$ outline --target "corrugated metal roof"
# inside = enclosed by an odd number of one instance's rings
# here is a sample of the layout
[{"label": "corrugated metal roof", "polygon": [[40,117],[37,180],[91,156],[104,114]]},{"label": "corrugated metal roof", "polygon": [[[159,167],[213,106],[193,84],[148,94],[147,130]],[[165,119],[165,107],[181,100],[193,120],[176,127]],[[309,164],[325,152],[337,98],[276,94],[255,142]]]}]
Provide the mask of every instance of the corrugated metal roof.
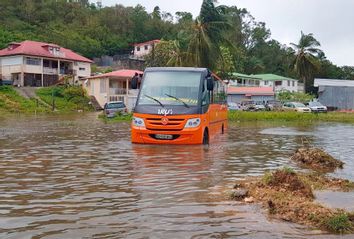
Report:
[{"label": "corrugated metal roof", "polygon": [[[20,43],[10,43],[9,45],[14,47],[10,47],[0,50],[0,57],[3,56],[22,55],[37,56],[58,59],[62,59],[74,61],[85,62],[93,63],[93,61],[78,54],[74,52],[69,49],[64,48],[57,45],[48,43],[32,41],[24,41]],[[47,49],[48,45],[50,47],[58,47],[60,48],[58,56],[53,54]]]},{"label": "corrugated metal roof", "polygon": [[108,78],[131,78],[136,74],[134,73],[143,74],[143,72],[138,70],[133,70],[127,69],[129,70],[120,70],[111,72],[104,74],[98,75],[91,77],[87,78],[90,79]]},{"label": "corrugated metal roof", "polygon": [[232,73],[232,76],[236,77],[234,78],[245,79],[258,80],[262,80],[262,78],[258,77],[245,74],[234,72],[236,73]]},{"label": "corrugated metal roof", "polygon": [[282,76],[281,76],[274,74],[253,74],[255,75],[250,75],[252,76],[260,78],[263,80],[272,81],[276,81],[293,80],[297,80],[295,79],[290,78]]},{"label": "corrugated metal roof", "polygon": [[323,86],[341,86],[354,87],[354,80],[347,80],[333,79],[329,79],[315,78],[314,82],[314,86],[316,87]]}]

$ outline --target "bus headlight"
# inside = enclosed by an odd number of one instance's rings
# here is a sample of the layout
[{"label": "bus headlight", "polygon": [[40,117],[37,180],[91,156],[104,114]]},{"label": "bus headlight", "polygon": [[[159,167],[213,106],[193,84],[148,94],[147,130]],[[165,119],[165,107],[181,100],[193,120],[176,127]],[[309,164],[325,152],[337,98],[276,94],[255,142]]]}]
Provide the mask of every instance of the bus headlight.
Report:
[{"label": "bus headlight", "polygon": [[186,128],[194,128],[199,126],[201,122],[200,118],[192,118],[194,119],[190,119],[186,122],[185,127]]},{"label": "bus headlight", "polygon": [[132,122],[134,126],[139,127],[145,127],[145,124],[143,119],[142,118],[134,117],[133,116]]}]

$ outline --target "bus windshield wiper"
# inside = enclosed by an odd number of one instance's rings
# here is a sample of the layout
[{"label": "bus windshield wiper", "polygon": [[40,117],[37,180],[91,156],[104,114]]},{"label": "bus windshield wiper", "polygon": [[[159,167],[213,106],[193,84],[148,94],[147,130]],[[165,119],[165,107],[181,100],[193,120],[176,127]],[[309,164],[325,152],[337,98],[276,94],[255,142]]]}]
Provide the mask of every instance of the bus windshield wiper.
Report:
[{"label": "bus windshield wiper", "polygon": [[180,102],[183,103],[184,106],[188,108],[190,108],[190,106],[182,100],[174,96],[168,94],[164,94],[167,96],[171,98],[175,99]]},{"label": "bus windshield wiper", "polygon": [[163,108],[164,106],[160,101],[155,98],[148,95],[144,94],[144,96],[156,102],[162,106]]}]

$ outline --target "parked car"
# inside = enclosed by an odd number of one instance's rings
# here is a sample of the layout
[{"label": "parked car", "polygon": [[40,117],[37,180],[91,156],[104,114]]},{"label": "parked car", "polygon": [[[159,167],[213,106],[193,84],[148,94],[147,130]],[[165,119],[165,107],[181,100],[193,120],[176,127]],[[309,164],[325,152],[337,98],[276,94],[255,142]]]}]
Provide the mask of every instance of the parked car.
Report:
[{"label": "parked car", "polygon": [[234,102],[229,102],[228,105],[228,110],[230,111],[234,111],[241,110],[240,106],[236,103]]},{"label": "parked car", "polygon": [[113,117],[120,113],[122,114],[126,114],[128,111],[127,112],[127,108],[124,103],[125,102],[119,101],[115,101],[113,102],[109,102],[105,104],[104,109],[104,113],[108,118]]},{"label": "parked car", "polygon": [[256,111],[256,105],[254,101],[248,100],[244,100],[246,101],[242,101],[241,104],[241,109],[244,111]]},{"label": "parked car", "polygon": [[283,106],[281,102],[277,100],[269,100],[268,102],[267,100],[266,106],[265,104],[266,110],[271,111],[278,110],[282,110],[282,106]]},{"label": "parked car", "polygon": [[312,112],[317,113],[327,113],[327,107],[323,105],[319,102],[310,102],[309,101],[308,106],[311,110]]},{"label": "parked car", "polygon": [[265,111],[266,109],[265,104],[263,102],[259,101],[258,101],[256,102],[255,103],[255,107],[256,111]]},{"label": "parked car", "polygon": [[310,108],[305,106],[303,103],[297,102],[286,102],[288,103],[284,103],[283,108],[284,110],[300,112],[305,113],[310,113],[311,111],[311,109]]},{"label": "parked car", "polygon": [[10,80],[6,80],[0,79],[0,86],[5,85],[11,85],[14,83]]}]

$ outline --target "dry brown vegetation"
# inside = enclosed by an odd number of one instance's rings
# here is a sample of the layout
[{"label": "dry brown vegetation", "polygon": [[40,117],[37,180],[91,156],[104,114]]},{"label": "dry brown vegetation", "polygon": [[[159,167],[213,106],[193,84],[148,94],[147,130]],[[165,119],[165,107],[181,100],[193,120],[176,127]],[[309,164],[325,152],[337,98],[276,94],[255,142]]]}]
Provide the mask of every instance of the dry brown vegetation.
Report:
[{"label": "dry brown vegetation", "polygon": [[340,161],[334,158],[330,155],[322,150],[317,148],[305,148],[305,147],[297,150],[291,158],[291,160],[293,160],[297,162],[302,166],[316,171],[323,172],[333,172],[335,169],[344,167],[343,166],[343,162]]},{"label": "dry brown vegetation", "polygon": [[302,174],[294,172],[292,169],[286,168],[267,173],[261,178],[254,178],[248,179],[243,182],[238,183],[238,188],[243,188],[248,191],[248,196],[253,197],[256,202],[260,202],[268,211],[270,216],[280,219],[306,225],[314,226],[321,229],[337,233],[349,233],[353,231],[354,227],[354,215],[343,210],[327,208],[315,202],[312,189],[350,190],[354,189],[354,184],[346,180],[331,178],[318,174]]}]

